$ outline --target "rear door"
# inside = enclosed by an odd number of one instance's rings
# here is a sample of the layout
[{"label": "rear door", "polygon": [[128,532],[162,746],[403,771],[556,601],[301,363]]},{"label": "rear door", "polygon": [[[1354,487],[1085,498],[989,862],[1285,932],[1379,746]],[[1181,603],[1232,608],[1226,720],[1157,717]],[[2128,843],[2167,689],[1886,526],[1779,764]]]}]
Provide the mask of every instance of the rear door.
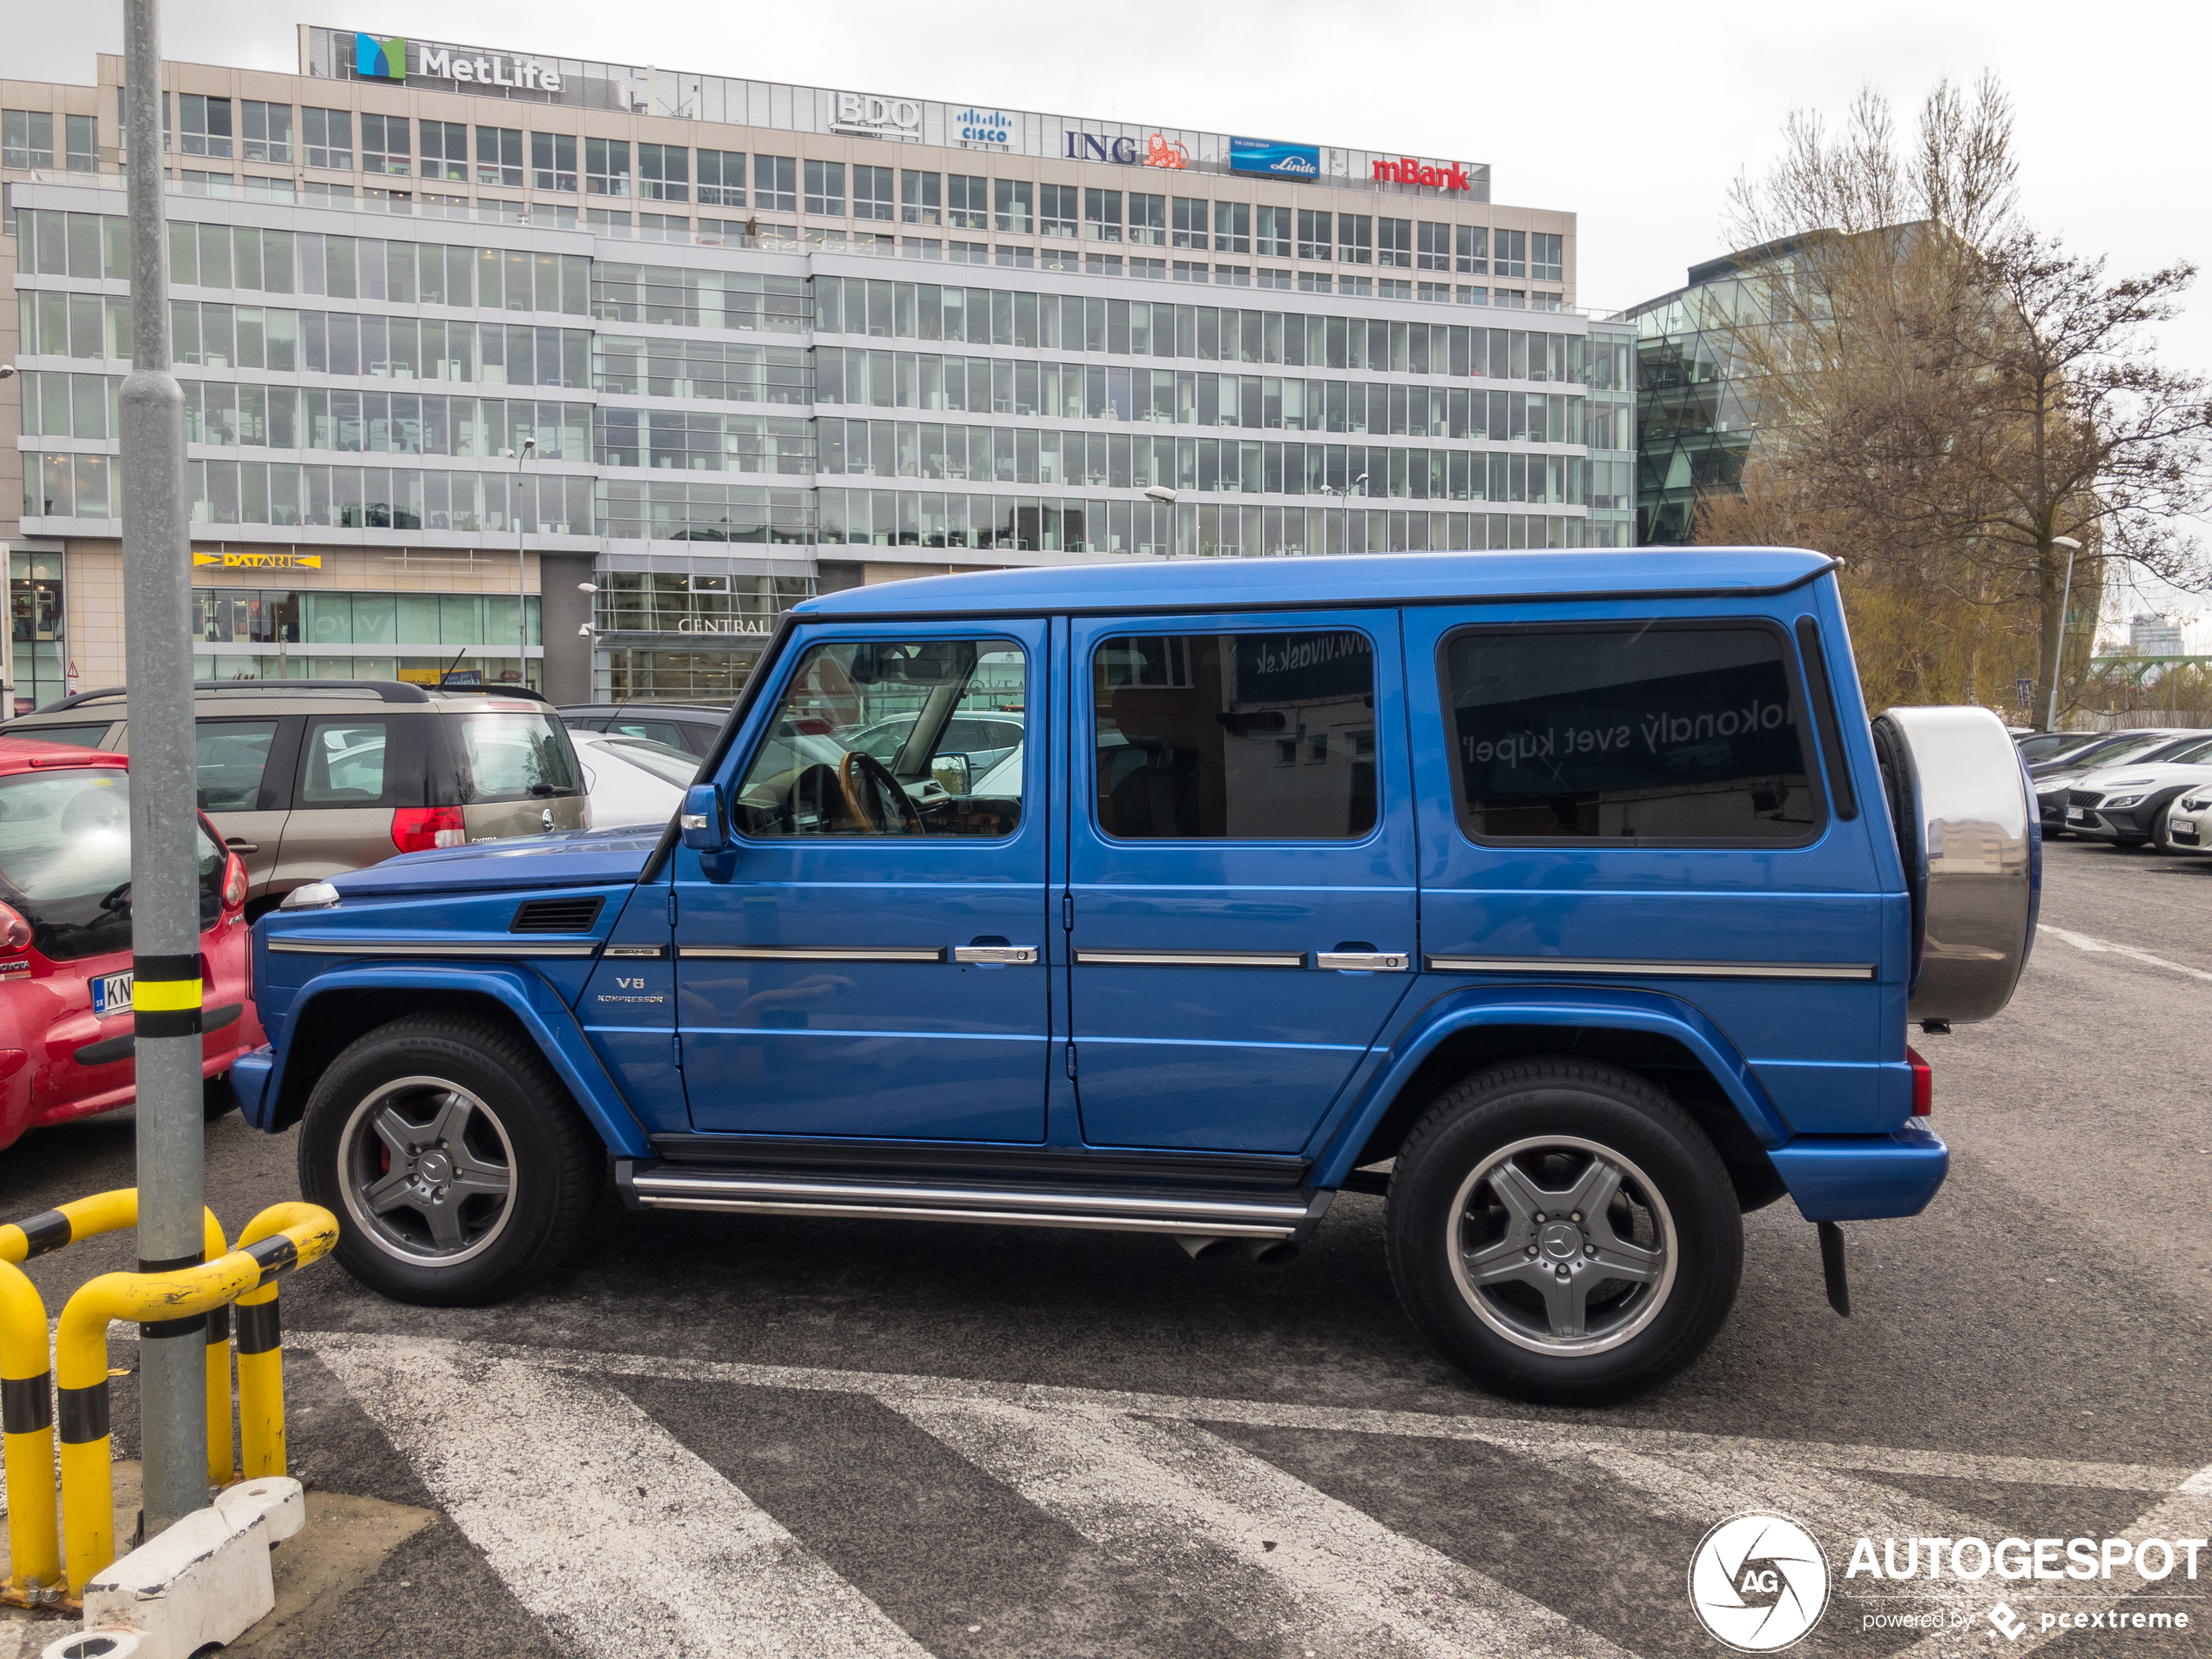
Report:
[{"label": "rear door", "polygon": [[385,705],[374,705],[361,713],[306,716],[288,817],[285,820],[276,877],[287,887],[381,862],[398,851],[392,834],[395,810],[425,806],[423,741],[430,717],[402,715]]},{"label": "rear door", "polygon": [[215,824],[228,849],[240,856],[247,869],[249,900],[261,896],[278,865],[284,828],[290,811],[293,768],[304,722],[300,716],[197,718],[195,725],[199,805]]},{"label": "rear door", "polygon": [[1398,617],[1387,610],[1299,614],[1076,619],[1071,628],[1070,1014],[1083,1139],[1096,1145],[1290,1153],[1304,1146],[1406,992],[1418,947],[1414,840]]},{"label": "rear door", "polygon": [[487,699],[483,705],[448,712],[440,718],[446,753],[442,765],[455,778],[469,841],[492,840],[577,829],[582,826],[586,799],[583,778],[565,729],[554,713],[538,705],[517,700]]}]

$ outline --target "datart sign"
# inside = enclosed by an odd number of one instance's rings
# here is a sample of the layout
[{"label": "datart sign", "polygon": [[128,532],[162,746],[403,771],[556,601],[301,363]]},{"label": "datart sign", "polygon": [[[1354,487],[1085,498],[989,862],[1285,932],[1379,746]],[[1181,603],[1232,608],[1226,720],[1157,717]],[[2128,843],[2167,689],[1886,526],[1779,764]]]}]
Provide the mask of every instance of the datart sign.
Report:
[{"label": "datart sign", "polygon": [[322,556],[294,553],[213,552],[195,552],[192,557],[195,567],[213,567],[228,570],[320,570],[322,563]]},{"label": "datart sign", "polygon": [[832,125],[833,131],[867,136],[921,138],[921,108],[918,101],[840,91],[836,96],[836,116]]},{"label": "datart sign", "polygon": [[1432,166],[1409,156],[1394,160],[1376,159],[1372,164],[1372,179],[1377,182],[1390,182],[1453,191],[1473,191],[1473,182],[1467,171],[1455,162]]},{"label": "datart sign", "polygon": [[[556,68],[540,60],[499,53],[475,54],[447,45],[434,46],[425,44],[420,47],[416,75],[466,84],[511,87],[558,93],[563,85]],[[395,67],[403,65],[403,55]]]},{"label": "datart sign", "polygon": [[1297,179],[1318,179],[1320,172],[1318,146],[1258,140],[1232,136],[1229,145],[1231,172]]},{"label": "datart sign", "polygon": [[1015,126],[1013,118],[999,111],[980,111],[972,108],[960,113],[954,119],[957,137],[963,143],[979,143],[1008,146],[1012,141]]}]

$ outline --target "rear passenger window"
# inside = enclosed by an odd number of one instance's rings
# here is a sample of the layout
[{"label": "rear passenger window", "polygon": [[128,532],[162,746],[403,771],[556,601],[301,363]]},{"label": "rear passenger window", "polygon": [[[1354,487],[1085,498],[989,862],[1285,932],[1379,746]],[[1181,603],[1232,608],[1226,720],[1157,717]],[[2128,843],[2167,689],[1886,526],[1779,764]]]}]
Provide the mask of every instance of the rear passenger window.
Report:
[{"label": "rear passenger window", "polygon": [[1460,820],[1468,836],[1481,840],[1598,841],[1636,845],[1789,843],[1810,840],[1821,820],[1807,771],[1807,748],[1781,636],[1761,626],[1625,625],[1618,628],[1478,630],[1454,634],[1446,642],[1444,670]]},{"label": "rear passenger window", "polygon": [[299,799],[307,806],[374,806],[386,803],[388,724],[381,720],[320,719],[309,722],[302,759]]},{"label": "rear passenger window", "polygon": [[1377,822],[1373,650],[1368,637],[1354,629],[1275,633],[1136,635],[1107,638],[1095,650],[1090,678],[1095,704],[1094,761],[1099,826],[1109,836],[1124,840],[1347,840],[1366,836]]},{"label": "rear passenger window", "polygon": [[199,722],[195,730],[199,806],[209,813],[255,811],[279,722],[272,720]]},{"label": "rear passenger window", "polygon": [[112,722],[104,720],[91,724],[74,725],[48,725],[28,728],[18,733],[11,733],[26,740],[98,748],[110,731]]}]

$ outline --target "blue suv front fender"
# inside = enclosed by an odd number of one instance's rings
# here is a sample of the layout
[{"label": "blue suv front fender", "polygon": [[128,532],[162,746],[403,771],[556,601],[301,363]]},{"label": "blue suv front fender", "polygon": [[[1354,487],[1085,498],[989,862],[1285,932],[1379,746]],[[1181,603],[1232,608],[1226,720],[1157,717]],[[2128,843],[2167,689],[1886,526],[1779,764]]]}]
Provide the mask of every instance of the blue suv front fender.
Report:
[{"label": "blue suv front fender", "polygon": [[256,1128],[269,1130],[284,1093],[293,1036],[327,998],[349,992],[402,991],[416,995],[446,993],[490,996],[516,1018],[555,1069],[609,1149],[621,1157],[650,1157],[651,1143],[592,1051],[559,992],[538,975],[519,967],[472,964],[465,968],[395,964],[354,966],[319,975],[305,986],[287,1011],[280,1039],[267,1056],[248,1055],[233,1069],[242,1115]]}]

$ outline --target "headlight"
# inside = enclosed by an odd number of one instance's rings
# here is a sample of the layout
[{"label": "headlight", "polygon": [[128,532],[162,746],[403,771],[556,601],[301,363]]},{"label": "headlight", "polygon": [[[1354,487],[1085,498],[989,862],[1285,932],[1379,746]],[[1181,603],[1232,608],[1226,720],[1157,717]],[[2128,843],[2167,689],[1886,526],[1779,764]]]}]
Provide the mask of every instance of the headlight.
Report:
[{"label": "headlight", "polygon": [[2112,809],[2128,807],[2137,804],[2144,798],[2141,793],[2114,796],[2107,799],[2100,804],[2101,809]]},{"label": "headlight", "polygon": [[334,907],[340,902],[341,896],[334,886],[327,882],[312,882],[296,888],[286,895],[280,903],[280,909],[288,911]]}]

